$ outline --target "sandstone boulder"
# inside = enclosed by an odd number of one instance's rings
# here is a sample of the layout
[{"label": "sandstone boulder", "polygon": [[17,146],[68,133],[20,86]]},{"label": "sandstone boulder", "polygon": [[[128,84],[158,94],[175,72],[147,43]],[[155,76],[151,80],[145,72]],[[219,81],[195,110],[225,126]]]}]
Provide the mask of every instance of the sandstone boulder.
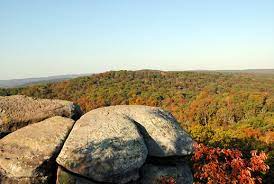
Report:
[{"label": "sandstone boulder", "polygon": [[62,100],[38,99],[20,95],[15,95],[13,96],[5,96],[7,97],[0,96],[0,137],[12,132],[29,124],[38,122],[53,116],[61,116],[71,118],[76,120],[80,117],[82,112],[79,107],[71,102]]},{"label": "sandstone boulder", "polygon": [[185,156],[191,154],[193,150],[192,139],[179,125],[175,118],[169,113],[159,108],[135,105],[125,106],[113,106],[96,109],[91,111],[83,116],[77,121],[57,159],[58,164],[70,172],[90,179],[94,181],[105,182],[124,183],[137,180],[139,177],[139,170],[145,162],[147,155],[160,158],[173,156],[178,157]]},{"label": "sandstone boulder", "polygon": [[193,179],[192,174],[190,169],[186,164],[184,165],[171,166],[163,165],[159,165],[147,164],[142,167],[141,172],[142,177],[141,182],[143,184],[155,184],[162,183],[165,181],[173,181],[177,184],[191,184],[193,183]]},{"label": "sandstone boulder", "polygon": [[175,118],[168,112],[156,107],[143,106],[139,105],[121,105],[117,106],[104,107],[107,111],[125,115],[134,121],[138,127],[142,134],[145,140],[150,156],[164,157],[171,156],[182,156],[191,154],[193,151],[193,143],[192,139],[180,126]]},{"label": "sandstone boulder", "polygon": [[52,175],[56,172],[55,167],[56,167],[55,160],[60,150],[74,123],[74,121],[70,119],[57,116],[45,120],[38,123],[33,124],[20,129],[8,135],[0,140],[0,183],[44,183],[51,183]]},{"label": "sandstone boulder", "polygon": [[145,162],[147,155],[147,149],[143,138],[133,120],[123,115],[112,112],[112,109],[99,108],[84,115],[76,122],[57,159],[58,164],[70,171],[99,182],[104,182],[125,183],[139,179],[139,174],[138,170]]}]

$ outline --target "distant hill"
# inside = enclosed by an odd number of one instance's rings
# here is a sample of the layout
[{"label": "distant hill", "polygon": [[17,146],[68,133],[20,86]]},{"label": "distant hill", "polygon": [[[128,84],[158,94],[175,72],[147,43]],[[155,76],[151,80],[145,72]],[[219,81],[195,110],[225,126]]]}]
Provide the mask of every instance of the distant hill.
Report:
[{"label": "distant hill", "polygon": [[261,74],[274,74],[274,69],[247,69],[245,70],[218,70],[216,71],[221,72],[236,73],[246,73]]},{"label": "distant hill", "polygon": [[228,73],[240,73],[255,74],[270,74],[270,75],[274,74],[274,69],[245,69],[243,70],[189,70],[191,73],[191,71],[194,72],[213,72]]},{"label": "distant hill", "polygon": [[48,83],[57,82],[70,79],[76,78],[78,77],[92,75],[90,74],[73,74],[69,75],[63,75],[53,76],[37,78],[30,78],[18,79],[4,80],[0,80],[0,88],[7,88],[22,87],[30,85],[44,83]]},{"label": "distant hill", "polygon": [[[37,78],[30,78],[18,79],[4,80],[0,80],[0,88],[7,88],[22,87],[30,85],[43,83],[43,84],[47,83],[58,82],[66,80],[84,76],[88,76],[92,74],[72,74],[70,75],[62,75],[45,77]],[[244,70],[196,70],[192,72],[212,72],[231,73],[240,73],[259,74],[270,74],[270,75],[274,74],[274,69],[248,69]],[[139,72],[157,72],[157,70],[139,70]]]}]

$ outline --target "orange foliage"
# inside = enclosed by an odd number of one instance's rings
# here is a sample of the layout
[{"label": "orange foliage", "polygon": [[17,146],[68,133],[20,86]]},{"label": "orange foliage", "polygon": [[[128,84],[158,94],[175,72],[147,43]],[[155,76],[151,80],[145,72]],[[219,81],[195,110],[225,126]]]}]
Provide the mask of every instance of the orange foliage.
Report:
[{"label": "orange foliage", "polygon": [[195,172],[194,176],[197,184],[200,183],[215,184],[220,183],[245,184],[249,184],[262,183],[261,173],[265,173],[269,170],[269,166],[265,164],[267,156],[264,152],[258,154],[257,151],[251,151],[251,155],[250,159],[243,158],[241,151],[228,149],[212,148],[206,146],[202,144],[195,144],[195,153],[192,158],[194,163],[193,168]]},{"label": "orange foliage", "polygon": [[260,136],[261,138],[262,132],[261,134],[260,130],[257,129],[247,128],[243,130],[247,138],[248,137],[253,137],[259,139]]},{"label": "orange foliage", "polygon": [[158,183],[163,184],[176,184],[176,183],[175,179],[171,176],[162,176],[159,181]]}]

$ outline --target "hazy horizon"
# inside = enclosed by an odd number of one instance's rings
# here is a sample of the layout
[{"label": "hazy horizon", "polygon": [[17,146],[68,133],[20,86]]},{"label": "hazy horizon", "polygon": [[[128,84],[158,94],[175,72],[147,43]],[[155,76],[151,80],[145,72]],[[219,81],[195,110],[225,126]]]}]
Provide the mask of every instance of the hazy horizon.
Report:
[{"label": "hazy horizon", "polygon": [[184,2],[180,1],[109,1],[44,1],[36,1],[2,0],[0,6],[0,80],[42,77],[71,74],[98,73],[111,70],[137,70],[144,69],[167,70],[231,70],[254,69],[274,69],[274,1],[268,0],[258,1],[254,0],[228,1],[227,2],[214,0],[204,1],[200,0]]},{"label": "hazy horizon", "polygon": [[[274,68],[260,68],[242,69],[231,69],[225,70],[227,69],[221,70],[208,70],[204,69],[190,70],[161,70],[151,69],[143,68],[145,69],[129,70],[131,69],[109,70],[93,73],[67,73],[56,75],[49,75],[33,77],[19,78],[1,79],[0,80],[1,81],[21,80],[28,79],[39,79],[55,77],[66,77],[66,76],[70,77],[70,76],[74,77],[86,76],[108,72],[127,71],[137,71],[148,70],[155,71],[174,72],[215,72],[240,72],[238,73],[244,72],[249,73],[253,73],[253,70],[255,71],[254,73],[265,73],[267,74],[272,73],[270,74],[274,73]],[[270,70],[269,71],[269,72],[266,71]]]}]

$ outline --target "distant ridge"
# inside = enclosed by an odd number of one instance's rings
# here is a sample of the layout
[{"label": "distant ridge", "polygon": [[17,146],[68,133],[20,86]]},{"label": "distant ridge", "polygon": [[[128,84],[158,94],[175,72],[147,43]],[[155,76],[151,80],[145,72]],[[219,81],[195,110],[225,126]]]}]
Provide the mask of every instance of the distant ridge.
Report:
[{"label": "distant ridge", "polygon": [[202,71],[207,72],[218,72],[233,73],[249,73],[253,74],[251,73],[256,74],[274,74],[274,69],[246,69],[242,70],[195,70],[197,71],[204,72]]},{"label": "distant ridge", "polygon": [[59,82],[60,81],[71,79],[83,76],[88,76],[92,74],[71,74],[69,75],[61,75],[45,77],[35,78],[30,78],[18,79],[4,80],[0,80],[0,87],[2,88],[6,88],[21,87],[34,84],[41,83]]},{"label": "distant ridge", "polygon": [[[63,80],[67,80],[83,76],[89,76],[93,74],[91,73],[87,74],[79,74],[63,75],[51,76],[47,77],[33,78],[15,79],[7,80],[0,80],[0,88],[7,88],[22,87],[35,84],[42,83],[49,83],[63,81]],[[186,72],[212,72],[231,73],[240,73],[255,74],[259,74],[274,75],[274,69],[246,69],[242,70],[186,70]],[[142,70],[137,70],[140,71],[145,71],[143,72],[150,71],[159,72],[163,72],[165,71],[157,70],[144,69]]]}]

